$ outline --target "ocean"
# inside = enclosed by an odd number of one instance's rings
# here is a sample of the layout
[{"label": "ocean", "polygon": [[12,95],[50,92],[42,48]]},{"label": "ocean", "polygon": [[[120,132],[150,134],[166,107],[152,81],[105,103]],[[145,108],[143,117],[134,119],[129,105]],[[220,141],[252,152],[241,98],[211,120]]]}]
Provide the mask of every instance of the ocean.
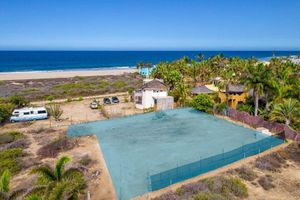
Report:
[{"label": "ocean", "polygon": [[300,54],[300,51],[225,51],[0,51],[0,73],[11,72],[45,71],[55,71],[78,70],[100,69],[119,68],[127,68],[134,67],[139,62],[150,62],[154,64],[163,61],[173,61],[187,55],[190,58],[195,58],[198,53],[204,54],[205,58],[222,53],[224,56],[229,57],[238,56],[242,58],[248,58],[253,56],[261,60],[267,60],[275,54],[277,56],[281,56],[296,55]]}]

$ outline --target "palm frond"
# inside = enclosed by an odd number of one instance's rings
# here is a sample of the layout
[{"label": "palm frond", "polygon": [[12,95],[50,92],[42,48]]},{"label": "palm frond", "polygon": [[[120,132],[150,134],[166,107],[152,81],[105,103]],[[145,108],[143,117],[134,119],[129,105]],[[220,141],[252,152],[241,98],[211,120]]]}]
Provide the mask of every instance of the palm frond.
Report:
[{"label": "palm frond", "polygon": [[49,197],[48,199],[58,200],[63,199],[64,195],[65,196],[67,185],[68,187],[68,182],[64,181],[60,181],[62,182],[56,182],[55,186],[54,187],[50,192],[49,190]]},{"label": "palm frond", "polygon": [[78,176],[82,176],[82,173],[80,169],[76,168],[71,168],[67,170],[66,170],[62,176],[63,179],[71,179]]},{"label": "palm frond", "polygon": [[8,169],[6,169],[1,176],[0,183],[0,191],[3,192],[9,192],[10,175],[10,173]]},{"label": "palm frond", "polygon": [[35,186],[26,191],[26,193],[24,195],[25,198],[29,196],[40,194],[42,194],[47,189],[47,185],[37,185],[39,186]]},{"label": "palm frond", "polygon": [[55,168],[55,173],[59,181],[60,179],[61,181],[61,177],[64,172],[64,168],[65,164],[69,162],[71,160],[70,157],[66,156],[61,157],[56,163]]},{"label": "palm frond", "polygon": [[36,168],[31,171],[32,174],[39,174],[41,178],[42,178],[48,181],[53,181],[57,180],[57,178],[55,174],[51,168],[49,166],[45,165],[43,166],[41,166]]},{"label": "palm frond", "polygon": [[33,194],[33,195],[28,196],[23,199],[25,200],[42,200],[42,197],[41,197],[37,195]]}]

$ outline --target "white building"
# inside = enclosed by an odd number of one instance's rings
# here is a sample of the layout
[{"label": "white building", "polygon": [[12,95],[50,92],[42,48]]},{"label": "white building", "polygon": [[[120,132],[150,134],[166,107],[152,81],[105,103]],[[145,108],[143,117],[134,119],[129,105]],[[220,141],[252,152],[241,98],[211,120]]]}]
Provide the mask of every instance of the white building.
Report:
[{"label": "white building", "polygon": [[156,79],[152,80],[147,80],[146,78],[142,87],[134,93],[134,99],[136,107],[136,108],[140,109],[144,109],[153,108],[153,107],[158,110],[171,109],[173,108],[173,97],[169,96],[168,95],[168,86],[160,80]]}]

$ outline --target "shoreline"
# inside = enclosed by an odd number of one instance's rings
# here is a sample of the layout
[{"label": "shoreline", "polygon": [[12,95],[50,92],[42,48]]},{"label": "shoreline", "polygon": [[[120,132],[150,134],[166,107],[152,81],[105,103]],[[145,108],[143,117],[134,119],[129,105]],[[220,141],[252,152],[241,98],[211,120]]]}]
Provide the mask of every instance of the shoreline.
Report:
[{"label": "shoreline", "polygon": [[117,75],[121,75],[125,73],[131,73],[138,72],[137,69],[133,68],[116,68],[114,69],[110,68],[102,69],[104,68],[100,69],[89,69],[77,70],[45,71],[36,71],[14,72],[1,72],[0,75],[0,80],[2,81],[15,80],[23,80],[44,79],[65,78],[71,78],[77,76],[81,76],[85,77],[90,76],[98,76]]}]

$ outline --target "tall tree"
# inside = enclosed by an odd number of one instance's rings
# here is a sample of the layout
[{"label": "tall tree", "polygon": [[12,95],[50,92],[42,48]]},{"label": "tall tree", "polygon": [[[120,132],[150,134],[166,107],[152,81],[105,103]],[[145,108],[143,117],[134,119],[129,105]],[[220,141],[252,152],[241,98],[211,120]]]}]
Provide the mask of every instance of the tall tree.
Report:
[{"label": "tall tree", "polygon": [[260,63],[261,64],[249,64],[247,68],[247,75],[243,78],[247,88],[249,89],[253,89],[254,101],[255,108],[254,113],[255,116],[257,116],[258,112],[258,103],[260,95],[264,94],[263,93],[264,87],[265,82],[266,68],[264,64]]},{"label": "tall tree", "polygon": [[300,114],[299,102],[297,100],[291,99],[286,99],[281,102],[283,103],[279,103],[275,105],[273,110],[272,110],[270,119],[274,121],[276,120],[283,121],[284,121],[286,125],[288,125],[294,120],[299,120]]}]

